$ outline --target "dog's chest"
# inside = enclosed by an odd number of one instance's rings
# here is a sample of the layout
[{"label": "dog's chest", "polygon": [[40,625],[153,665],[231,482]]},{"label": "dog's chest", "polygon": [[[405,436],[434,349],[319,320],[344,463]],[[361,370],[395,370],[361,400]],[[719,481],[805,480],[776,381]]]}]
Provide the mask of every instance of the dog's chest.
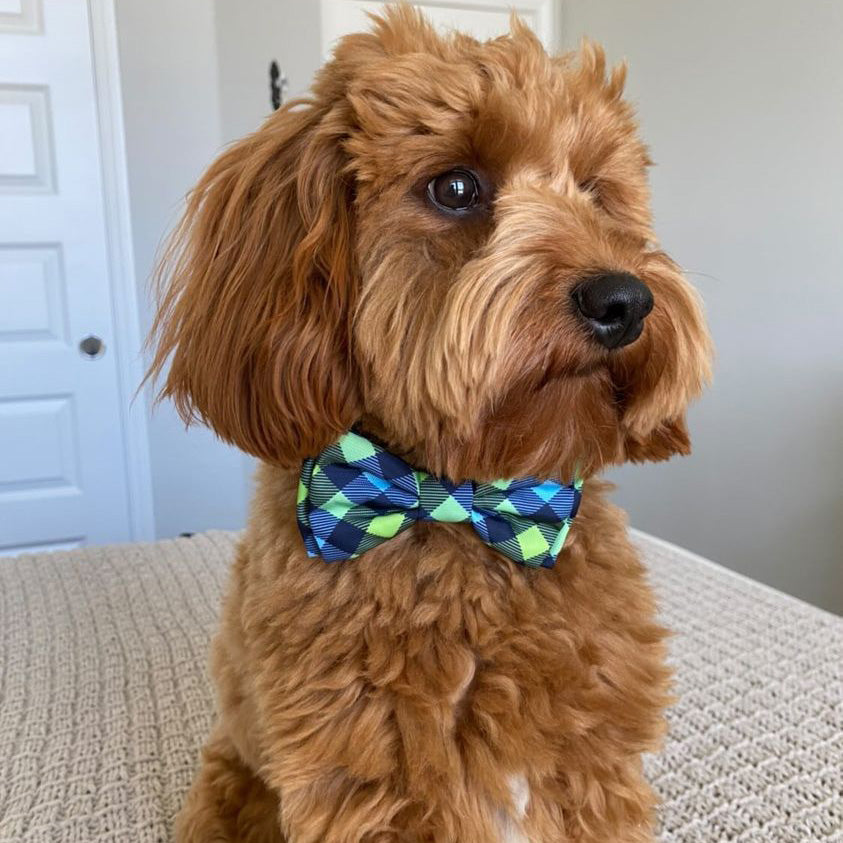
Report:
[{"label": "dog's chest", "polygon": [[[466,548],[438,524],[430,528],[419,559],[414,560],[417,572],[431,571],[430,576],[415,576],[411,604],[396,606],[391,624],[381,631],[391,650],[400,651],[403,668],[396,684],[405,695],[425,701],[414,707],[413,741],[402,741],[407,767],[428,770],[442,764],[442,774],[453,782],[455,791],[464,786],[466,802],[480,805],[500,843],[530,843],[526,827],[531,797],[528,771],[552,769],[558,746],[559,724],[553,711],[565,705],[566,692],[560,678],[572,675],[572,649],[559,643],[568,638],[556,572],[524,570],[508,561],[504,564],[471,541]],[[405,700],[395,697],[400,714]]]}]

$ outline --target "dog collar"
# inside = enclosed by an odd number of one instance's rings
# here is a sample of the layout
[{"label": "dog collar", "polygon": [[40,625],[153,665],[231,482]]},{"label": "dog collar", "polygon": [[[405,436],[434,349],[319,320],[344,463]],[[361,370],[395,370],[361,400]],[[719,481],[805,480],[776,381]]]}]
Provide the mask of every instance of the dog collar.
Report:
[{"label": "dog collar", "polygon": [[578,478],[571,486],[532,477],[488,483],[465,482],[458,485],[416,469],[359,433],[349,431],[315,457],[306,459],[302,465],[297,500],[297,520],[309,557],[321,557],[327,562],[352,559],[394,537],[418,521],[470,524],[486,544],[518,563],[533,567],[553,567],[580,503],[582,480]]}]

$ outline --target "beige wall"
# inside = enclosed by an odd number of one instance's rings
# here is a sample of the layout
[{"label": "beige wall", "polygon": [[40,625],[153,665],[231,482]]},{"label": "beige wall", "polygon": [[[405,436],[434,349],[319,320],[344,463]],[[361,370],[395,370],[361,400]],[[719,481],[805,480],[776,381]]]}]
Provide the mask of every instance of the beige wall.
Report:
[{"label": "beige wall", "polygon": [[768,0],[707,0],[697,3],[672,0],[562,0],[565,44],[574,46],[584,33],[604,43],[612,60],[629,59],[629,95],[637,102],[643,130],[656,162],[652,179],[657,229],[667,249],[680,261],[704,296],[718,352],[714,386],[691,414],[694,456],[659,466],[631,466],[615,473],[619,501],[629,510],[633,524],[819,605],[843,613],[843,156],[843,3],[815,0],[787,3]]}]

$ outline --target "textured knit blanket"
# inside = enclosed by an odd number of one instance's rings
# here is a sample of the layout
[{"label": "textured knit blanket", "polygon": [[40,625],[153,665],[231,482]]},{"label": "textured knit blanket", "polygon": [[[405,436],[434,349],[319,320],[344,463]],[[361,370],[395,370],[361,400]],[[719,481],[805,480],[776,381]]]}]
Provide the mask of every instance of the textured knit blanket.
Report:
[{"label": "textured knit blanket", "polygon": [[[190,539],[0,559],[0,839],[1,843],[73,842],[164,843],[197,764],[199,748],[212,722],[213,696],[206,669],[209,639],[214,630],[235,536],[213,532]],[[766,843],[843,841],[843,620],[752,582],[665,543],[637,535],[661,603],[663,621],[677,633],[671,643],[680,700],[670,714],[670,736],[663,754],[648,759],[649,775],[663,798],[661,839],[667,843],[754,841]]]}]

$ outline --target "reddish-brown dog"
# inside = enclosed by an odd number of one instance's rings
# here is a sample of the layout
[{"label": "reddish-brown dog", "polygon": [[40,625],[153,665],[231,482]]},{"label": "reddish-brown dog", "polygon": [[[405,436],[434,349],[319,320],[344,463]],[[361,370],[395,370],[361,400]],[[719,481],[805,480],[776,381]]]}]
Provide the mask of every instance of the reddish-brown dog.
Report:
[{"label": "reddish-brown dog", "polygon": [[[179,841],[479,843],[498,841],[629,843],[652,840],[653,794],[642,776],[640,753],[658,746],[668,688],[662,629],[621,513],[607,502],[596,471],[624,460],[658,460],[689,450],[683,412],[708,377],[709,343],[697,299],[670,259],[653,244],[646,175],[648,159],[629,106],[622,100],[623,70],[606,73],[601,50],[587,44],[577,56],[552,58],[517,20],[511,35],[482,44],[464,35],[441,36],[406,6],[376,21],[373,33],[344,38],[315,83],[312,98],[284,108],[216,161],[193,192],[170,254],[157,324],[156,375],[172,359],[164,390],[187,419],[197,418],[263,462],[251,519],[236,562],[213,655],[220,714],[177,826]],[[411,464],[456,480],[532,476],[570,478],[576,468],[586,479],[582,507],[554,569],[529,569],[496,554],[465,525],[420,524],[355,560],[330,565],[306,556],[294,515],[300,461],[325,447],[355,424]]]}]

